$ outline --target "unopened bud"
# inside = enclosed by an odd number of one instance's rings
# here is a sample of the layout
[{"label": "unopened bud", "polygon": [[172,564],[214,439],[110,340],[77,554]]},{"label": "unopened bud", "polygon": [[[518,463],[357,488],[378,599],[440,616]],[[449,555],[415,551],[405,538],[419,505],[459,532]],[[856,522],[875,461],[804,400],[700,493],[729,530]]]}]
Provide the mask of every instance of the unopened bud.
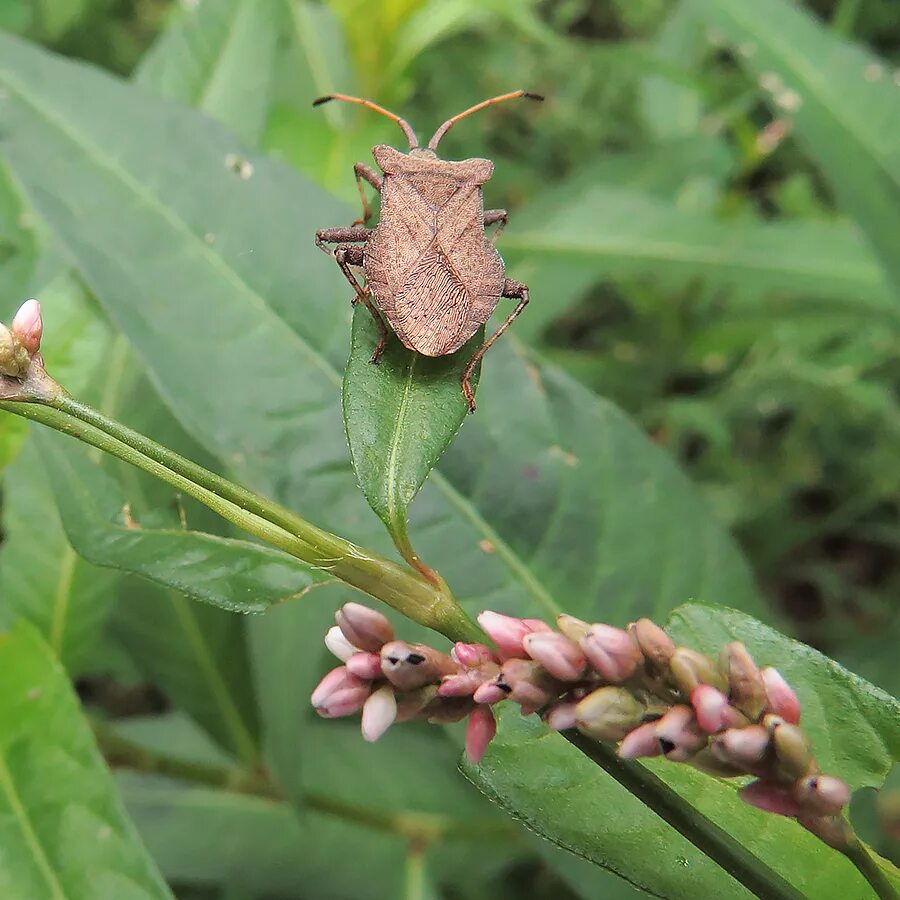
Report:
[{"label": "unopened bud", "polygon": [[813,775],[799,780],[794,784],[793,795],[805,813],[820,816],[833,816],[839,814],[850,800],[850,789],[844,782],[837,778],[823,775]]},{"label": "unopened bud", "polygon": [[708,736],[699,728],[692,707],[684,705],[675,705],[663,717],[654,723],[654,731],[662,752],[669,759],[676,762],[686,762],[697,752],[707,746]]},{"label": "unopened bud", "polygon": [[699,725],[707,734],[716,734],[725,727],[726,711],[729,705],[727,697],[720,691],[708,684],[700,684],[690,693],[690,699]]},{"label": "unopened bud", "polygon": [[467,756],[472,763],[478,763],[483,757],[490,742],[496,734],[496,722],[491,709],[487,706],[479,706],[470,715],[466,733],[465,747]]},{"label": "unopened bud", "polygon": [[382,646],[392,640],[394,636],[393,627],[384,615],[361,604],[350,602],[343,605],[336,613],[336,621],[347,640],[356,648],[370,652],[379,652]]},{"label": "unopened bud", "polygon": [[776,728],[772,734],[772,741],[775,751],[777,771],[781,779],[791,782],[808,774],[813,761],[808,737],[799,727],[785,722]]},{"label": "unopened bud", "polygon": [[758,668],[744,645],[739,642],[732,642],[724,646],[721,657],[721,665],[727,677],[731,703],[754,722],[765,712],[768,701],[764,684]]},{"label": "unopened bud", "polygon": [[707,774],[722,778],[732,778],[746,775],[744,769],[722,761],[713,752],[709,746],[698,751],[688,762],[691,766]]},{"label": "unopened bud", "polygon": [[577,681],[584,673],[587,663],[584,655],[577,645],[563,634],[549,632],[547,633],[533,633],[525,636],[523,643],[524,649],[532,659],[544,667],[553,677],[563,681]]},{"label": "unopened bud", "polygon": [[16,335],[4,325],[0,323],[0,375],[20,378],[27,374],[31,361],[28,353]]},{"label": "unopened bud", "polygon": [[327,718],[335,718],[350,715],[360,710],[371,692],[370,684],[351,674],[345,667],[341,666],[328,673],[321,681],[311,696],[311,703],[321,716]]},{"label": "unopened bud", "polygon": [[699,684],[708,684],[724,692],[726,688],[726,683],[725,679],[712,661],[703,654],[686,647],[678,646],[669,660],[669,669],[671,676],[679,690],[688,698],[692,692]]},{"label": "unopened bud", "polygon": [[592,624],[589,632],[582,637],[580,645],[593,669],[605,680],[613,684],[619,684],[632,676],[641,660],[641,655],[630,635],[624,630],[603,624]]},{"label": "unopened bud", "polygon": [[617,750],[617,755],[623,759],[630,759],[660,756],[663,751],[656,733],[656,722],[648,722],[629,732],[622,741]]},{"label": "unopened bud", "polygon": [[540,664],[531,660],[513,658],[506,661],[501,668],[497,681],[498,686],[506,692],[508,698],[521,705],[526,713],[535,711],[548,703],[558,694],[559,684],[552,679]]},{"label": "unopened bud", "polygon": [[752,725],[744,728],[735,728],[729,729],[713,738],[710,746],[713,753],[723,762],[742,768],[746,771],[752,772],[762,761],[770,747],[770,735],[762,725]]},{"label": "unopened bud", "polygon": [[796,817],[800,811],[800,807],[787,788],[772,782],[764,780],[758,780],[742,788],[739,792],[740,798],[748,804],[765,811],[788,817]]},{"label": "unopened bud", "polygon": [[512,690],[505,683],[501,686],[496,679],[478,686],[473,695],[473,699],[476,703],[490,705],[506,699]]},{"label": "unopened bud", "polygon": [[494,653],[485,644],[457,642],[451,651],[450,655],[457,663],[465,668],[475,668],[484,664],[495,661]]},{"label": "unopened bud", "polygon": [[559,614],[556,620],[558,630],[571,640],[577,643],[585,636],[590,629],[590,625],[586,622],[568,614]]},{"label": "unopened bud", "polygon": [[424,645],[410,645],[402,641],[392,641],[383,645],[380,652],[382,674],[396,687],[404,692],[429,684],[440,682],[444,675],[457,672],[456,666],[448,656]]},{"label": "unopened bud", "polygon": [[643,656],[654,666],[659,670],[666,669],[675,650],[674,642],[663,629],[647,618],[643,618],[632,624],[629,629],[638,645]]},{"label": "unopened bud", "polygon": [[357,652],[347,659],[345,663],[347,669],[353,674],[362,679],[372,681],[382,678],[381,658],[378,654],[365,652]]},{"label": "unopened bud", "polygon": [[515,618],[490,611],[484,611],[478,615],[477,620],[481,626],[505,657],[525,657],[523,639],[528,634],[538,631],[551,632],[549,626],[539,620]]},{"label": "unopened bud", "polygon": [[547,726],[556,731],[561,731],[568,730],[576,726],[576,703],[572,701],[563,701],[555,704],[548,710],[544,718]]},{"label": "unopened bud", "polygon": [[336,625],[330,628],[325,637],[324,642],[327,649],[335,656],[342,661],[345,662],[356,653],[359,652],[357,648],[350,644],[339,627]]},{"label": "unopened bud", "polygon": [[613,686],[605,686],[594,691],[577,703],[576,710],[576,727],[589,736],[601,741],[619,741],[640,724],[646,708],[625,688]]},{"label": "unopened bud", "polygon": [[40,304],[37,300],[33,298],[25,301],[20,307],[13,318],[11,329],[29,355],[36,353],[40,348],[43,327]]},{"label": "unopened bud", "polygon": [[384,734],[397,718],[397,704],[393,688],[388,685],[384,685],[374,692],[368,698],[363,706],[361,728],[364,739],[369,742],[375,742]]},{"label": "unopened bud", "polygon": [[771,666],[761,670],[760,674],[762,678],[767,698],[767,707],[770,712],[780,716],[787,722],[794,725],[799,724],[801,713],[800,704],[796,694],[777,670]]}]

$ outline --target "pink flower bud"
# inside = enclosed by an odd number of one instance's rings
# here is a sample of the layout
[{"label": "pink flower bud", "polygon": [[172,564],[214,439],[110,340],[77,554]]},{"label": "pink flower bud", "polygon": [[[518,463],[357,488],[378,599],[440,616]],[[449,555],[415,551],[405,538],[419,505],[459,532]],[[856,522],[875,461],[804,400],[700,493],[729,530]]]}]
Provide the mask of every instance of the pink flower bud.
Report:
[{"label": "pink flower bud", "polygon": [[744,645],[739,642],[731,642],[724,647],[721,654],[721,666],[727,677],[729,686],[728,692],[731,703],[753,721],[758,720],[765,710],[767,703],[766,691],[758,668]]},{"label": "pink flower bud", "polygon": [[493,704],[505,699],[509,696],[509,691],[508,687],[502,687],[494,680],[481,685],[474,691],[473,698],[477,704]]},{"label": "pink flower bud", "polygon": [[551,632],[547,633],[537,632],[524,636],[523,646],[527,654],[546,669],[554,677],[562,681],[577,681],[584,673],[586,666],[586,659],[579,647],[562,634]]},{"label": "pink flower bud", "polygon": [[668,759],[678,762],[686,762],[697,752],[707,746],[708,738],[699,728],[692,708],[685,705],[675,705],[663,717],[654,723],[654,731],[662,752]]},{"label": "pink flower bud", "polygon": [[726,712],[729,706],[728,699],[724,694],[710,685],[700,684],[691,692],[690,699],[700,728],[708,734],[714,734],[726,728]]},{"label": "pink flower bud", "polygon": [[377,653],[369,653],[360,651],[352,655],[345,663],[347,669],[353,674],[362,679],[372,681],[379,679],[382,677],[381,658]]},{"label": "pink flower bud", "polygon": [[476,764],[481,761],[490,742],[496,734],[496,722],[493,714],[489,706],[479,706],[471,713],[467,727],[465,744],[466,754],[471,762]]},{"label": "pink flower bud", "polygon": [[571,640],[577,643],[590,629],[590,625],[582,620],[567,614],[559,614],[556,620],[558,630]]},{"label": "pink flower bud", "polygon": [[761,670],[761,676],[764,684],[770,712],[780,716],[787,722],[795,725],[799,723],[801,715],[801,710],[799,700],[794,692],[778,671],[772,667],[768,667]]},{"label": "pink flower bud", "polygon": [[563,701],[555,704],[549,709],[545,717],[546,724],[552,729],[556,731],[561,731],[570,729],[576,727],[576,709],[577,703],[572,701]]},{"label": "pink flower bud", "polygon": [[383,645],[380,653],[382,674],[396,687],[402,691],[408,691],[429,684],[438,684],[444,675],[457,673],[456,664],[447,656],[425,645],[410,645],[402,641],[392,641]]},{"label": "pink flower bud", "polygon": [[592,667],[607,681],[613,684],[621,683],[633,675],[641,658],[640,654],[631,637],[626,631],[603,624],[592,624],[589,632],[580,640],[580,645]]},{"label": "pink flower bud", "polygon": [[448,675],[443,678],[438,689],[438,695],[442,697],[451,697],[472,696],[479,685],[477,682],[470,678],[468,673],[459,673],[461,674]]},{"label": "pink flower bud", "polygon": [[356,648],[370,652],[378,652],[384,644],[392,640],[394,636],[393,629],[389,621],[384,615],[361,604],[351,602],[343,605],[337,612],[335,617],[337,624],[348,641]]},{"label": "pink flower bud", "polygon": [[664,630],[647,618],[642,618],[633,624],[630,629],[644,657],[660,670],[666,668],[675,650],[674,643]]},{"label": "pink flower bud", "polygon": [[41,341],[43,327],[40,304],[37,300],[32,298],[20,306],[12,321],[12,331],[29,354],[34,354],[39,350]]},{"label": "pink flower bud", "polygon": [[559,685],[553,681],[539,664],[531,660],[512,658],[504,662],[496,682],[500,688],[506,691],[508,698],[522,705],[524,714],[528,714],[550,702],[558,692]]},{"label": "pink flower bud", "polygon": [[484,644],[458,642],[454,646],[450,654],[451,658],[455,660],[458,664],[466,668],[475,668],[483,664],[496,661],[493,652]]},{"label": "pink flower bud", "polygon": [[788,790],[784,787],[774,783],[762,780],[758,780],[742,788],[739,793],[740,798],[745,802],[757,808],[776,814],[793,818],[799,814],[800,808],[797,802],[791,796]]},{"label": "pink flower bud", "polygon": [[648,722],[629,732],[618,746],[617,755],[623,759],[630,759],[659,756],[662,752],[662,748],[656,733],[656,722]]},{"label": "pink flower bud", "polygon": [[383,735],[395,720],[397,715],[397,704],[393,689],[387,684],[372,693],[363,706],[361,729],[363,737],[367,742],[375,742]]},{"label": "pink flower bud", "polygon": [[762,725],[752,725],[744,728],[731,728],[715,737],[711,743],[710,747],[714,755],[723,762],[727,763],[751,772],[763,759],[770,746],[770,734]]},{"label": "pink flower bud", "polygon": [[350,644],[339,627],[336,624],[327,631],[324,641],[326,648],[335,656],[342,661],[345,662],[359,650]]},{"label": "pink flower bud", "polygon": [[504,615],[490,611],[484,611],[477,616],[478,622],[505,657],[525,657],[525,653],[522,641],[527,634],[537,631],[552,631],[547,625],[539,620],[531,619],[526,620]]},{"label": "pink flower bud", "polygon": [[794,798],[805,812],[820,816],[833,816],[839,814],[850,801],[850,789],[844,782],[837,778],[823,775],[817,775],[801,779],[794,784],[792,793]]},{"label": "pink flower bud", "polygon": [[332,670],[321,681],[311,696],[311,703],[321,716],[327,718],[335,718],[350,715],[360,710],[370,693],[370,685],[347,671],[346,667],[342,666]]}]

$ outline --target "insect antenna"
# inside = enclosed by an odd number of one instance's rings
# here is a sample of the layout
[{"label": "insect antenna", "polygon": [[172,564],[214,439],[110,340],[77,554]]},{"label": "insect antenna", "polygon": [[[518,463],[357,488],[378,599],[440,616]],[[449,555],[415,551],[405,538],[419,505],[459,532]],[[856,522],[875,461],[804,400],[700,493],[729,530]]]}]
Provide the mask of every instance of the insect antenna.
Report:
[{"label": "insect antenna", "polygon": [[320,97],[313,101],[313,107],[318,106],[333,100],[339,100],[360,105],[385,116],[398,124],[408,141],[410,150],[419,147],[417,136],[407,121],[369,100],[336,93]]},{"label": "insect antenna", "polygon": [[517,90],[485,100],[454,116],[441,125],[429,142],[428,148],[432,150],[436,149],[440,141],[456,122],[480,110],[492,105],[514,99],[521,98],[543,101],[544,97],[538,94],[521,90]]}]

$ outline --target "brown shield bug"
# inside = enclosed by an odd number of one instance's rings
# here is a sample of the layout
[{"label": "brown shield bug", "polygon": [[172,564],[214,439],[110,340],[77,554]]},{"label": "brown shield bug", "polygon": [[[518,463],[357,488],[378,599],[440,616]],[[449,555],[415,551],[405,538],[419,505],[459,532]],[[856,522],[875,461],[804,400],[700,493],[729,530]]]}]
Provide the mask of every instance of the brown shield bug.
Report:
[{"label": "brown shield bug", "polygon": [[[362,105],[397,122],[409,142],[408,153],[383,144],[373,147],[373,156],[383,175],[362,162],[353,166],[363,206],[363,216],[350,227],[322,229],[316,233],[316,245],[334,257],[356,294],[353,302],[362,301],[378,325],[381,336],[371,359],[376,364],[388,339],[388,324],[406,348],[429,357],[450,355],[464,345],[491,316],[501,298],[517,299],[519,303],[499,328],[478,348],[461,375],[461,388],[472,412],[476,407],[470,379],[479,361],[530,301],[526,285],[505,278],[504,262],[485,233],[485,227],[497,223],[494,241],[508,220],[506,210],[484,210],[482,189],[493,173],[493,162],[478,158],[456,161],[440,160],[435,153],[440,140],[456,122],[490,105],[520,97],[542,100],[541,96],[520,90],[490,98],[445,121],[423,149],[408,122],[370,101],[337,93],[315,99],[314,106],[336,99]],[[366,181],[381,195],[379,224],[373,228],[366,226],[372,214],[361,182]],[[366,284],[360,284],[350,267],[362,267]],[[332,252],[325,244],[336,244]]]}]

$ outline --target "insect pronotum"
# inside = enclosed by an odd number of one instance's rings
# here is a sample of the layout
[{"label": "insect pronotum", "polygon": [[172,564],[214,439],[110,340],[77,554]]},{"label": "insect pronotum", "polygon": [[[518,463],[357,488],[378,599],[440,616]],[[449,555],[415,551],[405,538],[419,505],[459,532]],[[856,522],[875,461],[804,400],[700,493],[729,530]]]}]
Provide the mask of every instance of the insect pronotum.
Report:
[{"label": "insect pronotum", "polygon": [[[488,99],[443,122],[425,147],[420,147],[415,132],[405,120],[368,100],[336,93],[314,100],[314,106],[336,99],[362,105],[397,122],[409,142],[408,153],[383,144],[371,150],[382,175],[364,163],[356,163],[354,170],[362,204],[362,217],[349,227],[326,228],[316,233],[316,245],[333,256],[355,292],[354,302],[362,302],[374,318],[381,334],[371,360],[377,364],[388,338],[388,324],[406,348],[431,358],[451,354],[464,345],[491,316],[502,297],[519,300],[515,308],[494,334],[488,337],[468,362],[461,376],[461,387],[471,412],[476,406],[470,379],[482,357],[530,301],[526,285],[506,278],[503,261],[493,244],[509,217],[504,209],[484,210],[482,189],[493,173],[493,163],[488,159],[440,160],[436,153],[439,142],[456,122],[490,105],[522,97],[542,101],[542,96],[519,90]],[[381,195],[379,223],[373,228],[367,227],[372,214],[362,182],[366,181]],[[362,267],[366,283],[360,283],[351,267]],[[485,236],[485,226],[498,225],[491,241]]]}]

